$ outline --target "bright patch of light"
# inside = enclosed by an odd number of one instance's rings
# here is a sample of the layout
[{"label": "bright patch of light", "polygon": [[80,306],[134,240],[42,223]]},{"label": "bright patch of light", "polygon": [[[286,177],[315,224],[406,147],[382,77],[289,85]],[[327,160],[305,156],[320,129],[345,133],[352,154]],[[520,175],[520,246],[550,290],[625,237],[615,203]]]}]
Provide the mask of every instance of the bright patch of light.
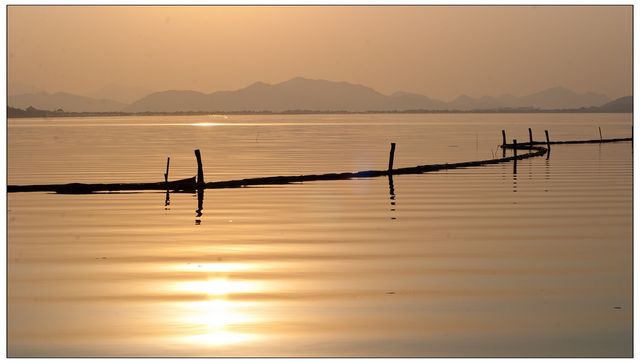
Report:
[{"label": "bright patch of light", "polygon": [[200,122],[198,123],[192,123],[188,125],[192,126],[207,127],[218,126],[225,125],[221,123],[207,122]]},{"label": "bright patch of light", "polygon": [[236,281],[221,277],[219,278],[213,278],[203,281],[190,281],[181,283],[176,287],[179,290],[191,293],[204,293],[208,296],[215,297],[236,293],[248,292],[252,292],[256,290],[255,283],[248,281]]},{"label": "bright patch of light", "polygon": [[194,334],[184,337],[184,340],[189,343],[201,345],[221,346],[239,343],[249,340],[254,336],[252,334],[244,333],[232,330],[234,325],[245,324],[252,321],[250,316],[237,311],[238,306],[234,303],[223,299],[215,299],[202,302],[191,303],[189,309],[190,314],[185,318],[184,322],[190,325],[195,325]]}]

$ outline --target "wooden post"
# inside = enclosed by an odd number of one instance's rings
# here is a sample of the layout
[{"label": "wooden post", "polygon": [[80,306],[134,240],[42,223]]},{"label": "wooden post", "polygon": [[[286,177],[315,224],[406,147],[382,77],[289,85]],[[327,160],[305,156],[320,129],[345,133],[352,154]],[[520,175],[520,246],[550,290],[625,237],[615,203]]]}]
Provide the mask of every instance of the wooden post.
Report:
[{"label": "wooden post", "polygon": [[545,134],[547,146],[548,151],[550,151],[550,142],[548,130],[545,130]]},{"label": "wooden post", "polygon": [[396,144],[395,143],[391,143],[391,147],[390,151],[388,169],[388,174],[390,175],[392,174],[394,158],[395,148]]},{"label": "wooden post", "polygon": [[166,171],[164,175],[165,181],[166,182],[168,182],[168,177],[170,162],[170,157],[168,157],[167,160]]},{"label": "wooden post", "polygon": [[202,166],[200,150],[196,149],[194,152],[197,160],[198,171],[197,172],[197,177],[196,181],[197,185],[202,185],[206,182],[204,182],[203,170]]},{"label": "wooden post", "polygon": [[600,140],[602,143],[602,134],[601,129],[602,128],[598,127],[600,136]]},{"label": "wooden post", "polygon": [[506,144],[506,135],[505,130],[502,130],[502,145],[505,146]]},{"label": "wooden post", "polygon": [[529,138],[529,143],[531,147],[533,145],[532,130],[531,128],[528,128]]}]

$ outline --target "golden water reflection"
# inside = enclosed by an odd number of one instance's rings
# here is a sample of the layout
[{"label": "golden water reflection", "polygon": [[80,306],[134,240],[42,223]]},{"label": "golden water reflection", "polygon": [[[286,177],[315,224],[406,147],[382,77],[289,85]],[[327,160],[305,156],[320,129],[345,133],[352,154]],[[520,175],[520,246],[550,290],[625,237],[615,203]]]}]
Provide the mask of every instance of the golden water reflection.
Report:
[{"label": "golden water reflection", "polygon": [[256,302],[237,301],[229,298],[229,294],[242,293],[253,293],[265,290],[259,282],[233,279],[228,276],[229,273],[251,271],[252,264],[228,263],[220,262],[216,263],[187,264],[173,265],[170,269],[178,271],[206,273],[207,278],[175,282],[169,286],[170,293],[190,294],[203,296],[203,300],[182,302],[176,307],[179,312],[177,318],[181,325],[189,327],[187,334],[179,338],[182,343],[218,347],[232,345],[257,339],[257,334],[248,333],[243,327],[257,324],[260,320],[256,311],[259,307]]},{"label": "golden water reflection", "polygon": [[194,325],[193,334],[184,336],[180,340],[185,343],[196,344],[202,346],[223,346],[246,342],[246,341],[255,339],[256,335],[235,330],[238,325],[246,324],[254,322],[254,316],[246,312],[239,309],[238,303],[222,298],[214,298],[206,301],[185,303],[182,308],[185,313],[184,320],[184,324]]},{"label": "golden water reflection", "polygon": [[[8,345],[9,357],[63,356],[173,356],[245,357],[256,356],[625,356],[632,355],[632,151],[627,143],[602,146],[601,155],[594,145],[555,147],[553,159],[518,163],[517,186],[509,164],[410,176],[294,184],[275,187],[209,190],[200,226],[193,226],[197,200],[192,193],[171,193],[169,202],[159,193],[64,195],[41,193],[13,193],[8,196]],[[194,175],[193,143],[202,148],[208,180],[364,169],[363,162],[375,168],[387,162],[389,137],[403,146],[400,166],[442,162],[445,149],[448,161],[486,159],[502,128],[517,128],[509,115],[418,116],[375,116],[372,127],[346,125],[356,116],[349,115],[338,128],[293,125],[299,117],[306,123],[316,117],[295,116],[278,128],[206,127],[110,127],[114,121],[89,121],[106,127],[87,134],[84,118],[81,127],[38,127],[43,121],[25,120],[31,127],[10,126],[10,184],[140,180],[157,181],[165,170],[165,157],[170,153],[174,178]],[[604,122],[622,137],[630,134],[631,116],[601,115],[587,122],[582,115],[518,115],[519,124],[556,130],[559,139],[587,139],[589,126]],[[394,121],[415,123],[413,127],[380,126]],[[459,140],[459,148],[447,148],[451,139]],[[136,123],[147,126],[159,123],[150,119]],[[165,139],[168,132],[176,136],[173,144]],[[476,151],[475,131],[479,132],[480,145]],[[193,117],[188,121],[221,121]],[[90,146],[91,155],[77,152]],[[49,120],[48,125],[72,122]]]}]

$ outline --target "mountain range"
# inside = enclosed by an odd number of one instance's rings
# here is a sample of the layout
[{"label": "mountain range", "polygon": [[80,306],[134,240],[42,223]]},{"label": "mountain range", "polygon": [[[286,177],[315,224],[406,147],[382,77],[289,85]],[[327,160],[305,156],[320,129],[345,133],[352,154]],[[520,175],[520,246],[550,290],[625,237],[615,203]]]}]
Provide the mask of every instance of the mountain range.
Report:
[{"label": "mountain range", "polygon": [[153,92],[143,87],[126,86],[115,84],[109,84],[85,94],[85,95],[92,98],[101,99],[108,99],[127,104],[132,103]]},{"label": "mountain range", "polygon": [[95,98],[62,92],[54,93],[39,92],[9,96],[9,106],[19,108],[33,107],[44,110],[62,109],[68,112],[222,112],[280,112],[297,110],[362,112],[366,111],[453,110],[461,111],[530,108],[544,110],[576,109],[602,106],[610,101],[608,97],[593,92],[579,93],[559,86],[524,96],[503,95],[495,97],[487,96],[476,98],[463,95],[449,102],[435,99],[417,93],[399,92],[387,95],[365,86],[351,83],[309,79],[299,77],[275,84],[257,82],[239,90],[205,93],[189,90],[173,90],[151,93],[132,102],[126,102],[145,91],[138,88],[125,88],[109,87],[93,94],[98,97],[108,95],[114,98],[121,92],[122,94],[118,101],[105,98]]}]

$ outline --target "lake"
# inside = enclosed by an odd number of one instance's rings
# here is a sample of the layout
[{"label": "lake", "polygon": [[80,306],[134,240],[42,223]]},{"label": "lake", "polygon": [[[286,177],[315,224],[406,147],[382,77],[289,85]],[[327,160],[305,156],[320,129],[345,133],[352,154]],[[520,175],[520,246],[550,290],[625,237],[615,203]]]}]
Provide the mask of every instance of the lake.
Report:
[{"label": "lake", "polygon": [[[536,357],[589,356],[626,357],[632,356],[632,142],[552,146],[551,155],[518,161],[517,172],[508,164],[381,178],[329,181],[205,191],[201,214],[196,194],[155,191],[69,195],[49,193],[12,193],[8,195],[8,355],[12,357],[70,356],[361,357]],[[395,167],[489,159],[500,154],[501,130],[506,130],[508,140],[528,141],[528,127],[541,142],[546,128],[553,140],[597,139],[599,126],[605,138],[632,136],[632,114],[431,114],[106,117],[8,120],[8,181],[9,185],[84,182],[153,182],[163,180],[167,157],[171,157],[170,180],[196,175],[195,149],[201,149],[205,180],[210,181],[266,176],[386,169],[390,142],[396,142]]]}]

